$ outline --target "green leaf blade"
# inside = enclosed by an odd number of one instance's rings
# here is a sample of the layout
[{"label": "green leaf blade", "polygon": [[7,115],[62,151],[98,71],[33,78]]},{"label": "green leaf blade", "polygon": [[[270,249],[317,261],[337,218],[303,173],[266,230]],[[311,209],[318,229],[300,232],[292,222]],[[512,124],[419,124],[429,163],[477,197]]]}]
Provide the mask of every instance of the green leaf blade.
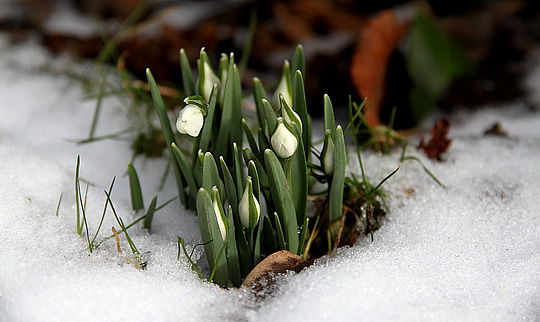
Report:
[{"label": "green leaf blade", "polygon": [[130,193],[132,208],[134,211],[138,211],[144,209],[143,195],[142,194],[140,183],[136,170],[130,161],[128,164],[128,175],[129,181]]},{"label": "green leaf blade", "polygon": [[334,139],[335,140],[334,153],[334,169],[329,196],[329,218],[330,222],[338,221],[341,218],[343,209],[343,197],[347,159],[346,149],[343,132],[341,126],[337,126]]},{"label": "green leaf blade", "polygon": [[210,269],[215,270],[214,281],[219,285],[223,287],[227,285],[229,278],[228,266],[226,256],[219,256],[224,246],[224,244],[210,195],[204,188],[201,188],[197,195],[197,210],[202,240]]},{"label": "green leaf blade", "polygon": [[297,228],[297,221],[294,203],[287,179],[278,158],[271,149],[267,149],[265,152],[265,163],[268,174],[270,188],[275,207],[280,220],[283,224],[283,230],[288,250],[294,253],[297,253],[299,248],[299,240]]}]

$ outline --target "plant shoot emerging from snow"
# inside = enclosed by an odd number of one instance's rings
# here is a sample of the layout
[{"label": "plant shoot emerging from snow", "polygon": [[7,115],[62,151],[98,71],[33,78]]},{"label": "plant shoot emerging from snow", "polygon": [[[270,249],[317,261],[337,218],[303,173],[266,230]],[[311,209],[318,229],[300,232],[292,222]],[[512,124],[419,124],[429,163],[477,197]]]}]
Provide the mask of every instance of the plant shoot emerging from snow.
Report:
[{"label": "plant shoot emerging from snow", "polygon": [[[364,188],[371,187],[365,179],[359,183],[346,177],[347,150],[342,127],[335,122],[333,108],[328,96],[324,95],[324,140],[321,154],[311,147],[311,121],[307,111],[302,70],[305,65],[302,46],[297,46],[292,65],[285,61],[280,82],[274,93],[273,106],[268,99],[266,90],[258,78],[253,79],[253,96],[256,108],[256,125],[251,125],[255,120],[243,112],[240,74],[234,60],[234,55],[222,55],[219,64],[219,73],[215,74],[206,51],[201,50],[198,62],[199,79],[195,82],[184,50],[180,52],[182,75],[185,84],[198,84],[187,88],[186,105],[180,110],[176,125],[179,134],[192,137],[192,160],[185,155],[186,149],[178,146],[175,134],[170,130],[166,109],[152,75],[148,70],[148,78],[154,101],[171,154],[173,167],[176,174],[180,198],[185,206],[196,210],[206,255],[211,270],[210,279],[222,286],[239,286],[244,278],[262,259],[279,250],[287,250],[308,259],[331,252],[338,246],[353,243],[367,206],[374,205],[380,210],[377,188],[370,190],[369,198],[358,198]],[[328,186],[322,195],[316,198],[317,214],[308,217],[309,182],[314,180]],[[345,220],[350,214],[344,210],[351,205],[357,207],[356,220]]]}]

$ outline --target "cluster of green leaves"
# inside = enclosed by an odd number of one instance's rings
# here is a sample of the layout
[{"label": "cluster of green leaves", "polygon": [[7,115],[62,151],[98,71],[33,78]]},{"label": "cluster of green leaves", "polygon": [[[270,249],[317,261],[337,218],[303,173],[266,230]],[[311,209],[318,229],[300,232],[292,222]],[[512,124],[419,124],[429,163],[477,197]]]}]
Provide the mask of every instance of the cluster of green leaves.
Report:
[{"label": "cluster of green leaves", "polygon": [[[302,46],[297,46],[292,62],[285,61],[280,84],[271,101],[259,78],[253,78],[253,97],[256,108],[256,125],[249,126],[242,108],[242,92],[239,72],[234,60],[234,54],[221,56],[217,75],[213,70],[206,52],[202,49],[198,63],[199,76],[196,82],[184,51],[179,51],[186,102],[200,107],[204,116],[204,124],[193,141],[193,157],[189,160],[188,155],[178,145],[163,101],[151,72],[147,70],[148,81],[170,154],[170,159],[175,173],[180,199],[187,208],[196,209],[206,254],[212,273],[210,279],[223,286],[231,285],[238,286],[242,280],[261,259],[275,251],[284,249],[302,255],[306,243],[308,220],[307,213],[308,177],[318,171],[315,179],[328,183],[330,215],[332,221],[341,219],[347,157],[342,126],[336,126],[332,104],[328,96],[324,96],[325,108],[325,142],[322,154],[314,154],[320,162],[311,162],[312,153],[311,140],[311,119],[307,111],[303,74],[305,62]],[[246,195],[250,196],[248,207],[243,209],[241,203]],[[324,170],[324,162],[331,166],[331,173]],[[263,198],[265,207],[261,212],[260,205]],[[244,136],[248,144],[243,146]]]}]

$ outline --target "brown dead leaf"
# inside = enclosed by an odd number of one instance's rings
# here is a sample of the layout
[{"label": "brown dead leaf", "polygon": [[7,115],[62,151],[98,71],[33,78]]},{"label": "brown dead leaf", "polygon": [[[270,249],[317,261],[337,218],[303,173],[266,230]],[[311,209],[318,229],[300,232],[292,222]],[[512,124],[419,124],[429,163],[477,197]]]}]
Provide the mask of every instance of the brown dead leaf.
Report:
[{"label": "brown dead leaf", "polygon": [[393,9],[387,9],[374,16],[361,32],[361,37],[357,45],[350,70],[352,80],[360,96],[368,98],[367,105],[369,109],[366,113],[366,120],[369,125],[373,127],[381,124],[380,115],[381,104],[383,100],[386,80],[385,78],[389,59],[392,53],[401,41],[408,29],[409,22],[398,20]]},{"label": "brown dead leaf", "polygon": [[286,250],[281,250],[270,255],[263,260],[250,272],[241,285],[243,287],[256,289],[264,287],[270,282],[272,282],[273,278],[278,274],[282,274],[291,271],[299,272],[306,267],[310,265],[309,261],[304,260],[298,255]]},{"label": "brown dead leaf", "polygon": [[448,137],[447,138],[450,126],[450,121],[445,118],[436,122],[431,132],[431,137],[427,144],[425,142],[423,137],[418,147],[420,149],[424,151],[427,156],[431,159],[436,159],[440,161],[442,160],[442,154],[447,151],[451,144],[451,141]]}]

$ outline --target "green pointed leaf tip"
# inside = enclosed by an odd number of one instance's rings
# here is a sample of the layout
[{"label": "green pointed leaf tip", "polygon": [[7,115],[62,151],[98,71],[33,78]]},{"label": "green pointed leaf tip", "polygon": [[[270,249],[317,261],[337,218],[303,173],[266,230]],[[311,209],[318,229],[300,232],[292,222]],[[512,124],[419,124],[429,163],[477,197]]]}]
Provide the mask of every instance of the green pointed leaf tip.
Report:
[{"label": "green pointed leaf tip", "polygon": [[292,73],[299,71],[302,73],[305,73],[305,56],[302,44],[298,44],[295,49],[291,66],[291,69]]},{"label": "green pointed leaf tip", "polygon": [[286,122],[290,125],[297,127],[299,133],[301,134],[302,132],[302,122],[299,115],[295,112],[287,102],[282,94],[279,95],[281,110],[281,115]]},{"label": "green pointed leaf tip", "polygon": [[133,211],[138,211],[144,209],[144,205],[142,193],[140,184],[138,176],[136,171],[134,167],[130,161],[128,164],[128,173],[130,190],[131,202]]},{"label": "green pointed leaf tip", "polygon": [[180,49],[180,65],[181,69],[182,79],[184,90],[186,96],[190,96],[195,95],[195,84],[192,73],[188,58],[186,54],[184,48]]},{"label": "green pointed leaf tip", "polygon": [[277,126],[277,116],[273,108],[270,103],[267,99],[262,99],[261,102],[264,108],[264,113],[267,126],[267,132],[268,130],[267,138],[269,138],[274,132]]},{"label": "green pointed leaf tip", "polygon": [[297,70],[294,75],[293,82],[293,103],[294,109],[298,114],[301,120],[303,128],[302,135],[302,139],[304,147],[304,153],[309,160],[311,148],[311,124],[308,113],[306,99],[305,94],[304,83],[302,73],[300,70]]},{"label": "green pointed leaf tip", "polygon": [[254,77],[252,82],[253,94],[254,101],[256,105],[256,110],[259,123],[259,126],[263,129],[267,128],[266,127],[265,110],[263,105],[262,104],[261,100],[263,99],[267,99],[266,91],[265,90],[260,80],[256,77]]},{"label": "green pointed leaf tip", "polygon": [[220,187],[220,179],[218,170],[217,165],[213,156],[211,152],[206,152],[204,157],[203,168],[202,183],[202,187],[208,190],[212,190],[213,192],[213,187]]},{"label": "green pointed leaf tip", "polygon": [[158,197],[158,195],[154,196],[148,208],[143,221],[143,228],[148,230],[149,231],[151,230],[151,226],[153,219],[154,214],[156,210],[156,206]]},{"label": "green pointed leaf tip", "polygon": [[331,130],[334,135],[336,129],[334,112],[332,104],[328,95],[324,93],[324,129],[327,130]]},{"label": "green pointed leaf tip", "polygon": [[256,199],[260,201],[260,184],[258,172],[257,167],[254,161],[253,160],[249,160],[248,165],[248,174],[252,179],[253,189],[253,193]]}]

